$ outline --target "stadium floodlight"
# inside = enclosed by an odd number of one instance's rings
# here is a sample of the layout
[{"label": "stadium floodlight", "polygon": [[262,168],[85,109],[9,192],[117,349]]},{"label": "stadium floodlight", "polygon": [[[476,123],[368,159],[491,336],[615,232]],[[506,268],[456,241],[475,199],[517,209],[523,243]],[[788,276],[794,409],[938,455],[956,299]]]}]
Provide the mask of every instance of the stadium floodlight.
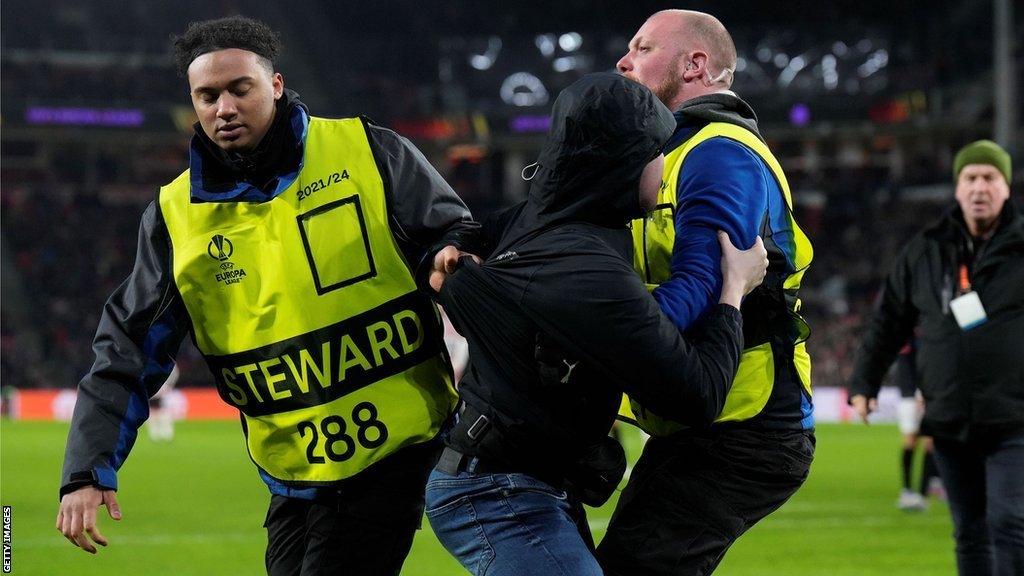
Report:
[{"label": "stadium floodlight", "polygon": [[573,56],[564,56],[555,59],[552,64],[553,69],[557,72],[567,72],[571,70],[582,68],[586,61],[583,57]]},{"label": "stadium floodlight", "polygon": [[555,52],[556,46],[554,34],[542,34],[535,37],[535,45],[544,57],[550,58]]},{"label": "stadium floodlight", "polygon": [[559,39],[559,45],[565,52],[572,52],[578,49],[582,46],[582,36],[578,33],[574,32],[571,32],[560,35]]},{"label": "stadium floodlight", "polygon": [[483,71],[491,68],[499,55],[502,47],[502,42],[499,37],[493,36],[488,39],[488,45],[486,51],[482,54],[472,54],[469,60],[470,65],[475,69]]},{"label": "stadium floodlight", "polygon": [[536,76],[528,72],[516,72],[507,77],[502,84],[499,92],[502,99],[506,104],[522,107],[539,106],[546,104],[549,99],[548,91],[541,80]]}]

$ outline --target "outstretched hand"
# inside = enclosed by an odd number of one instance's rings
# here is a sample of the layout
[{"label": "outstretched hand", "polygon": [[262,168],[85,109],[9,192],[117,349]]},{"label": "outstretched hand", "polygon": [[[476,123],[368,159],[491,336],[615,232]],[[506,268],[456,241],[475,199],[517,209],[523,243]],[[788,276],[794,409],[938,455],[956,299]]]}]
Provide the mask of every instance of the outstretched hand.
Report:
[{"label": "outstretched hand", "polygon": [[869,419],[869,415],[878,409],[877,398],[868,398],[860,393],[850,398],[850,403],[855,412],[860,418],[864,424],[870,424]]},{"label": "outstretched hand", "polygon": [[92,542],[106,547],[109,543],[99,530],[97,519],[97,509],[101,505],[105,505],[111,518],[117,521],[121,520],[121,513],[114,490],[101,490],[93,486],[86,486],[64,495],[61,499],[59,511],[56,521],[56,528],[74,545],[92,554],[96,554],[97,549]]}]

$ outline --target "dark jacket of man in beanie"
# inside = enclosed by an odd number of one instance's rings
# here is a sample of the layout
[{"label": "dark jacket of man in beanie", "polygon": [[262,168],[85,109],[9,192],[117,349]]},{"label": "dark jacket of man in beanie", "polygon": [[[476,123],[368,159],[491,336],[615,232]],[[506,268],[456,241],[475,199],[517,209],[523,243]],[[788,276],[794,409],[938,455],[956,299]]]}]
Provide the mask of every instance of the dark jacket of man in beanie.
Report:
[{"label": "dark jacket of man in beanie", "polygon": [[1010,198],[1009,183],[1012,173],[1009,155],[993,142],[982,140],[966,146],[957,154],[954,164],[957,203],[940,222],[922,232],[907,245],[890,272],[880,302],[861,347],[850,386],[851,405],[866,422],[883,377],[901,346],[920,324],[918,364],[925,407],[920,433],[934,437],[935,461],[946,489],[955,530],[957,566],[960,576],[1024,574],[1024,363],[1020,357],[1024,349],[1024,220]]}]

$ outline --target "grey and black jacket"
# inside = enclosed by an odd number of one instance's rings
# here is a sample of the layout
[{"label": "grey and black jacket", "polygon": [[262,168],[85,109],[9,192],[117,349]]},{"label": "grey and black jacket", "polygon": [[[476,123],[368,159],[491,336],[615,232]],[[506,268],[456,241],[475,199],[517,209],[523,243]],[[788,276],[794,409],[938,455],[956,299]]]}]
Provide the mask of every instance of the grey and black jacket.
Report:
[{"label": "grey and black jacket", "polygon": [[[96,359],[91,369],[79,384],[77,401],[68,438],[61,481],[61,495],[89,483],[106,489],[117,489],[117,472],[133,446],[138,428],[148,416],[148,405],[143,399],[155,395],[171,371],[180,344],[193,327],[172,277],[172,243],[157,202],[152,202],[142,215],[136,260],[129,278],[112,293],[103,310],[93,345]],[[385,185],[392,232],[420,287],[428,291],[425,281],[434,254],[446,244],[469,250],[479,229],[466,206],[414,145],[391,130],[366,122],[368,139]],[[278,175],[296,171],[304,143],[290,118],[307,112],[295,93],[288,90],[279,101],[273,125],[252,155],[244,157],[230,155],[212,144],[197,123],[191,146],[192,202],[266,202],[279,193]]]}]

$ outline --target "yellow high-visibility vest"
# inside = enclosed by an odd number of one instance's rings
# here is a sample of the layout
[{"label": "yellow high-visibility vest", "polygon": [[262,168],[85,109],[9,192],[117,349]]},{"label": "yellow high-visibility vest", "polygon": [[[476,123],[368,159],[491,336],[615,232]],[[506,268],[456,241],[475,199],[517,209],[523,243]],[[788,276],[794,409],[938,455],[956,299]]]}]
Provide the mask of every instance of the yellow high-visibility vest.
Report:
[{"label": "yellow high-visibility vest", "polygon": [[432,439],[457,402],[437,310],[418,288],[391,231],[384,184],[360,118],[336,120],[309,118],[303,164],[294,184],[267,202],[191,202],[189,171],[161,189],[159,203],[173,246],[173,277],[193,324],[195,342],[208,363],[222,399],[239,410],[251,460],[271,478],[299,487],[329,484],[354,475],[402,447]]},{"label": "yellow high-visibility vest", "polygon": [[[634,266],[651,290],[669,279],[672,253],[675,237],[674,216],[678,179],[687,155],[701,143],[711,138],[724,137],[737,141],[758,155],[770,169],[783,195],[785,215],[766,214],[764,221],[768,228],[760,231],[770,249],[774,248],[786,252],[786,259],[773,259],[765,281],[770,289],[781,291],[779,302],[785,302],[785,326],[770,326],[766,330],[778,336],[765,341],[745,344],[739,368],[716,423],[750,420],[760,414],[768,402],[775,386],[802,386],[809,398],[811,394],[811,361],[806,349],[807,325],[799,315],[800,302],[797,296],[801,280],[813,257],[813,250],[809,240],[793,218],[790,188],[782,168],[766,145],[750,131],[729,123],[711,122],[666,156],[663,179],[655,209],[644,218],[633,221]],[[620,411],[622,419],[635,421],[651,435],[666,435],[684,428],[682,424],[665,420],[631,400],[624,401]],[[776,372],[776,362],[791,361],[799,382],[780,382]],[[774,247],[773,239],[787,245]],[[744,323],[752,321],[745,314]]]}]

